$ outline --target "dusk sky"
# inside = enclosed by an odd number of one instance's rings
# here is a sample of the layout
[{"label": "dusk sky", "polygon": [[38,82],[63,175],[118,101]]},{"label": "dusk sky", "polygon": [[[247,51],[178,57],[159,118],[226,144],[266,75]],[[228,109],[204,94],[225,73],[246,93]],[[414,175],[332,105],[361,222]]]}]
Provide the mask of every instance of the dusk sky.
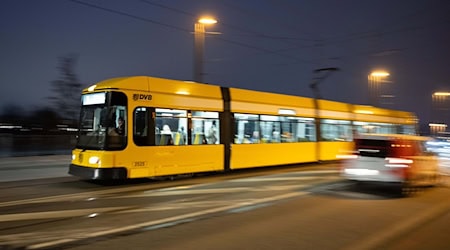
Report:
[{"label": "dusk sky", "polygon": [[375,69],[384,69],[390,73],[387,83],[383,84],[382,94],[396,95],[391,104],[386,104],[382,107],[415,112],[423,124],[431,120],[431,94],[436,91],[450,91],[450,0],[200,0],[3,0],[0,12],[0,82],[0,108],[8,104],[18,104],[25,108],[49,105],[47,98],[52,95],[50,82],[59,78],[58,57],[77,55],[75,72],[84,86],[109,78],[124,76],[143,75],[183,80],[193,80],[194,23],[200,15],[207,14],[216,17],[219,23],[207,27],[207,31],[221,33],[206,36],[204,82],[217,85],[312,97],[312,92],[309,86],[314,76],[313,71],[318,68],[335,67],[340,68],[319,85],[323,99],[359,104],[368,104],[368,74]]}]

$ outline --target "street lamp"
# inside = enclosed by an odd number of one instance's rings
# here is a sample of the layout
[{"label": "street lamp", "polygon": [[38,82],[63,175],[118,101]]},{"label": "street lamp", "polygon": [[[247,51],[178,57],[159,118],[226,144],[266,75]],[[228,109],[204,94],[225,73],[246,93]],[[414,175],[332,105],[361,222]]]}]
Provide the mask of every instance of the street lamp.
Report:
[{"label": "street lamp", "polygon": [[209,17],[202,17],[195,23],[194,28],[194,67],[193,71],[194,76],[193,77],[195,82],[203,82],[203,61],[204,55],[205,33],[205,25],[209,25],[216,24],[217,20],[213,18]]},{"label": "street lamp", "polygon": [[369,92],[369,96],[370,104],[374,106],[375,106],[379,105],[380,89],[379,83],[387,81],[382,80],[390,75],[388,72],[384,71],[375,71],[368,75]]}]

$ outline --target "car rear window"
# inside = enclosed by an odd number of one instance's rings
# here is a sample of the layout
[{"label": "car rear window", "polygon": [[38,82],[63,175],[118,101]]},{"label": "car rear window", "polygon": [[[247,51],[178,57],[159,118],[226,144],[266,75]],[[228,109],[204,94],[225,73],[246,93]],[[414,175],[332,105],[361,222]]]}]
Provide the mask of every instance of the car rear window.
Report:
[{"label": "car rear window", "polygon": [[364,156],[375,157],[379,157],[384,158],[389,156],[389,150],[391,146],[391,142],[386,140],[361,139],[356,139],[355,142],[356,149],[359,151],[359,155]]},{"label": "car rear window", "polygon": [[355,142],[356,149],[359,153],[359,155],[364,156],[384,158],[387,157],[401,157],[414,155],[415,150],[417,146],[415,141],[405,140],[387,140],[365,139],[356,139]]}]

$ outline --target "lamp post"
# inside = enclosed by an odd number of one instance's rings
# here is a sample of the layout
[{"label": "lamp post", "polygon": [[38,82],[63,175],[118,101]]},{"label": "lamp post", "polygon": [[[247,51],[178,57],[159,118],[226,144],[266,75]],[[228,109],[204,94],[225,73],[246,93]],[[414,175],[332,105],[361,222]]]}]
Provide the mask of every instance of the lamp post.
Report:
[{"label": "lamp post", "polygon": [[205,25],[209,25],[217,23],[216,19],[208,17],[204,17],[199,19],[194,26],[194,65],[193,74],[194,74],[193,78],[195,82],[203,82],[203,68],[204,55],[205,33],[206,35],[205,29]]},{"label": "lamp post", "polygon": [[380,90],[380,86],[378,85],[382,82],[386,82],[382,80],[390,75],[388,72],[384,71],[375,71],[368,75],[369,93],[369,100],[371,105],[375,106],[379,105]]}]

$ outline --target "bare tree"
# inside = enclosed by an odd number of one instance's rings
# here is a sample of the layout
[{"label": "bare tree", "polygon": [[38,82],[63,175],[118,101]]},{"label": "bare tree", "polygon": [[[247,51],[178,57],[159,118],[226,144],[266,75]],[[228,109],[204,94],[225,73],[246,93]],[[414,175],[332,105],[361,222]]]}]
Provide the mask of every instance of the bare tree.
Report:
[{"label": "bare tree", "polygon": [[68,119],[75,122],[78,118],[80,107],[80,98],[82,85],[79,81],[75,73],[75,67],[77,56],[72,54],[58,58],[59,62],[57,67],[60,73],[59,79],[55,80],[51,82],[54,95],[49,98],[53,103],[58,112],[63,118]]}]

